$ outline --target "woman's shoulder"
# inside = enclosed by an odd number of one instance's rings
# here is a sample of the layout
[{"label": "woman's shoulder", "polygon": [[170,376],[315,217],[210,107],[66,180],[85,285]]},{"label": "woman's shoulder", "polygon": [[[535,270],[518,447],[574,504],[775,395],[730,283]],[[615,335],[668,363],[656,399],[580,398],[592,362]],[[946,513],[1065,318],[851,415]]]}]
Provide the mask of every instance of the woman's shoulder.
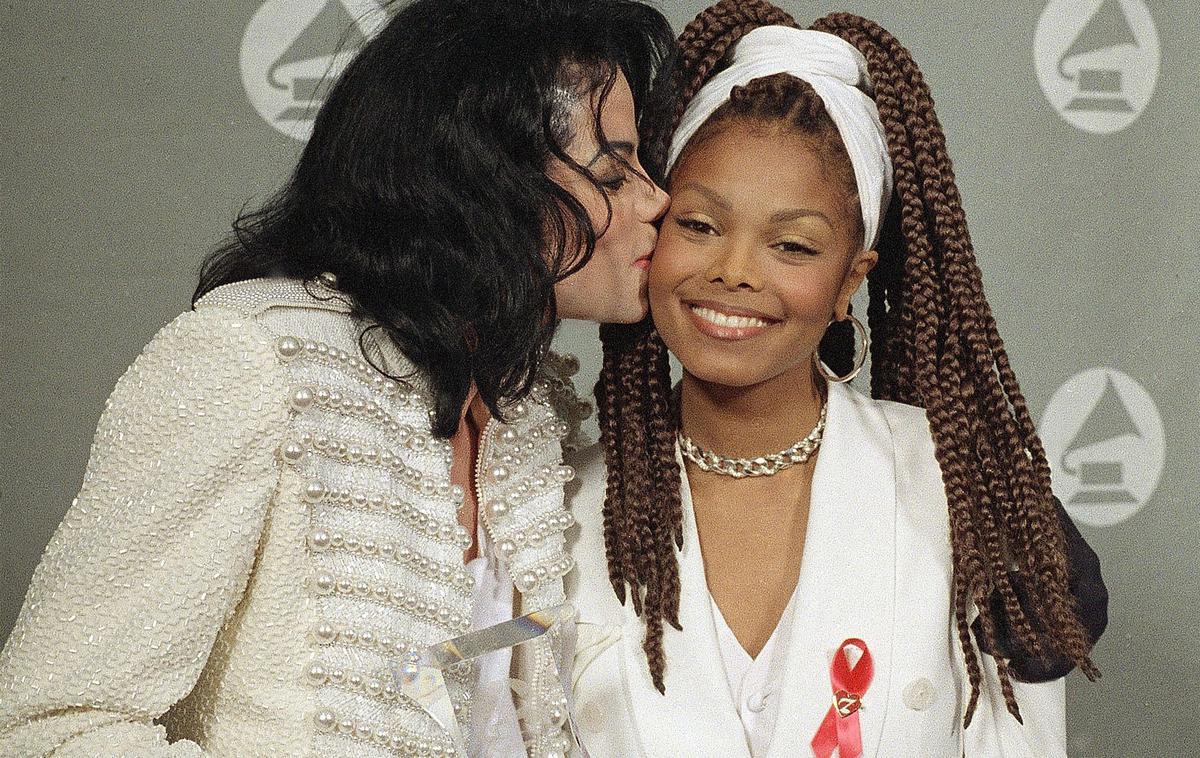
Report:
[{"label": "woman's shoulder", "polygon": [[831,384],[831,392],[842,393],[850,405],[856,408],[862,416],[869,417],[887,430],[891,437],[899,466],[908,463],[926,463],[934,460],[934,448],[927,411],[924,407],[896,401],[873,398],[850,386]]}]

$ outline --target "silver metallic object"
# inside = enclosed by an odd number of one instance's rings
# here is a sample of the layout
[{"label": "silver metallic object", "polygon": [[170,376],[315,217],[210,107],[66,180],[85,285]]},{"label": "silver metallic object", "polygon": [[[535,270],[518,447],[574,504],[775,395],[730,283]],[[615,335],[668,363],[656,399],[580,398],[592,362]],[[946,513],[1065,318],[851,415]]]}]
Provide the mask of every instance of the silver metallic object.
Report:
[{"label": "silver metallic object", "polygon": [[557,647],[556,660],[557,673],[563,688],[563,718],[569,726],[572,740],[584,758],[589,755],[578,739],[578,731],[570,703],[570,667],[575,646],[574,623],[577,611],[569,604],[565,603],[431,645],[421,650],[414,650],[401,660],[394,661],[391,667],[393,682],[400,692],[424,709],[449,735],[460,755],[469,756],[466,741],[458,723],[443,674],[454,666],[539,639],[551,632],[557,633],[552,646]]},{"label": "silver metallic object", "polygon": [[682,454],[704,471],[709,471],[739,479],[748,477],[769,476],[797,464],[807,462],[820,445],[825,427],[828,403],[822,405],[817,424],[807,436],[780,452],[751,459],[743,458],[728,458],[698,447],[691,438],[677,431],[677,438]]}]

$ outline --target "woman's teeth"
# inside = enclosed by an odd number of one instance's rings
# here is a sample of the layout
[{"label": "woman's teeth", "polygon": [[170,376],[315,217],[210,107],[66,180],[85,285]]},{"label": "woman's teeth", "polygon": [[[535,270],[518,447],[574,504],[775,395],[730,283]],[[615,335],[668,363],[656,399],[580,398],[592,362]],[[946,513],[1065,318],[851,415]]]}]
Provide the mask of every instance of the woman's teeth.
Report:
[{"label": "woman's teeth", "polygon": [[719,326],[733,328],[743,328],[764,327],[768,325],[767,321],[751,317],[727,315],[714,310],[697,306],[691,306],[692,311],[705,320]]}]

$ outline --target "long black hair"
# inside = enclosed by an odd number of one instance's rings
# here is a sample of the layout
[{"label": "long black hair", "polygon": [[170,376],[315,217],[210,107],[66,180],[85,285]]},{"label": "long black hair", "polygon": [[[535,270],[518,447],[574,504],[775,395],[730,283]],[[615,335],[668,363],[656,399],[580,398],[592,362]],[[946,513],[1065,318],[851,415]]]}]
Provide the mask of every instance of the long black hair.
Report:
[{"label": "long black hair", "polygon": [[337,275],[338,289],[351,296],[357,314],[384,331],[425,376],[433,393],[433,433],[446,438],[453,433],[472,381],[492,413],[502,417],[499,402],[525,395],[556,327],[554,284],[586,264],[603,229],[594,228],[583,205],[544,173],[555,157],[588,179],[606,197],[595,176],[568,156],[572,104],[596,100],[594,123],[602,149],[609,147],[599,123],[599,111],[619,72],[627,77],[639,115],[657,76],[664,76],[675,46],[670,26],[657,10],[633,0],[418,0],[401,8],[345,69],[316,116],[313,132],[288,183],[263,206],[236,219],[231,237],[204,260],[193,302],[217,286],[260,276],[286,276],[309,280],[327,271]]}]

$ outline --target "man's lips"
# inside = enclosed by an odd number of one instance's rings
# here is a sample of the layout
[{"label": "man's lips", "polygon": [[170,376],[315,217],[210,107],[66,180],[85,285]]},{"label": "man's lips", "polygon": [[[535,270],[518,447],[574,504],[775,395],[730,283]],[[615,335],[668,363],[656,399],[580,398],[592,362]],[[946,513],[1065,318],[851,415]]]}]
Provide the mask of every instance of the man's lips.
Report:
[{"label": "man's lips", "polygon": [[648,268],[652,260],[655,247],[656,240],[650,243],[644,254],[634,260],[632,264],[633,266],[643,270]]}]

